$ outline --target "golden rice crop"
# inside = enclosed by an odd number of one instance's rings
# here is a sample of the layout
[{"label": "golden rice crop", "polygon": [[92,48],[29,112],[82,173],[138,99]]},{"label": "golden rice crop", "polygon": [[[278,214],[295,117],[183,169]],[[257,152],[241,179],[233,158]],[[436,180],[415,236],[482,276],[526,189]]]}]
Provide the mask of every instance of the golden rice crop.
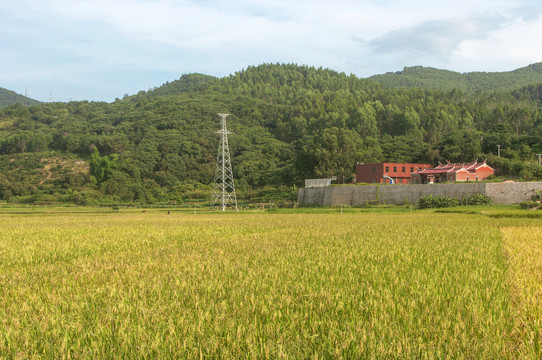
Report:
[{"label": "golden rice crop", "polygon": [[515,323],[514,335],[518,338],[517,358],[528,359],[542,359],[542,226],[524,226],[522,227],[506,227],[502,229],[506,251],[509,257],[510,269],[509,277],[512,288],[512,298],[515,303],[514,309]]},{"label": "golden rice crop", "polygon": [[515,345],[513,337],[514,319],[500,232],[495,219],[457,214],[415,213],[411,214],[191,214],[91,214],[1,215],[0,223],[0,357],[81,358],[185,358],[212,357],[236,359],[244,358],[512,358]]}]

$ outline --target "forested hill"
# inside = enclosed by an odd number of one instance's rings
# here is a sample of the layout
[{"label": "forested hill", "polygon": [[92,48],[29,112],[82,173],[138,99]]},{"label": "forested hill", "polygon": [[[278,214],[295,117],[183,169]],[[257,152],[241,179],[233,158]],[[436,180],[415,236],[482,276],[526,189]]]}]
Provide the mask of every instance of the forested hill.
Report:
[{"label": "forested hill", "polygon": [[0,88],[0,108],[2,108],[15,104],[19,103],[25,105],[36,105],[40,103],[40,102],[29,98],[7,89]]},{"label": "forested hill", "polygon": [[377,75],[369,78],[388,87],[397,88],[418,88],[448,91],[455,89],[461,90],[466,93],[485,92],[504,92],[514,90],[528,85],[542,83],[542,63],[536,63],[513,71],[492,73],[488,72],[477,72],[461,73],[420,66],[410,67],[406,67],[400,72]]},{"label": "forested hill", "polygon": [[[0,201],[23,202],[67,201],[85,204],[111,202],[159,203],[184,201],[190,192],[208,191],[213,180],[218,140],[219,112],[228,112],[228,129],[234,133],[229,140],[236,184],[242,194],[251,188],[301,186],[305,178],[337,176],[340,183],[351,182],[355,164],[385,161],[432,163],[439,161],[468,161],[485,159],[503,175],[525,180],[542,179],[542,167],[536,165],[536,153],[542,153],[542,113],[540,105],[542,87],[540,83],[508,92],[470,95],[459,90],[390,89],[376,82],[326,69],[294,65],[264,64],[221,78],[197,74],[188,74],[162,86],[111,103],[93,102],[49,103],[28,107],[17,104],[0,110]],[[501,158],[496,158],[497,145],[501,145]]]}]

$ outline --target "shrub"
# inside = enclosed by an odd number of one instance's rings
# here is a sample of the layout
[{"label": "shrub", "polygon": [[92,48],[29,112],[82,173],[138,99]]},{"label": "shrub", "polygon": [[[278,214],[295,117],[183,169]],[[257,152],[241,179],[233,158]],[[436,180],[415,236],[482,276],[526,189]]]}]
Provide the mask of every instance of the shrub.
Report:
[{"label": "shrub", "polygon": [[435,196],[431,194],[419,199],[419,208],[438,208],[457,206],[460,202],[456,199],[450,198],[446,196]]},{"label": "shrub", "polygon": [[538,202],[542,201],[542,195],[541,191],[537,190],[535,190],[535,193],[531,198],[533,202]]},{"label": "shrub", "polygon": [[445,196],[435,196],[431,194],[423,197],[419,199],[419,208],[437,208],[450,207],[460,205],[488,205],[492,203],[492,199],[488,196],[484,194],[475,194],[464,198],[460,201],[456,199]]},{"label": "shrub", "polygon": [[540,204],[535,201],[525,200],[527,201],[524,201],[519,204],[520,208],[525,209],[531,209],[540,205]]},{"label": "shrub", "polygon": [[462,205],[488,205],[492,203],[492,199],[488,196],[484,194],[475,194],[470,196],[469,196],[462,199]]}]

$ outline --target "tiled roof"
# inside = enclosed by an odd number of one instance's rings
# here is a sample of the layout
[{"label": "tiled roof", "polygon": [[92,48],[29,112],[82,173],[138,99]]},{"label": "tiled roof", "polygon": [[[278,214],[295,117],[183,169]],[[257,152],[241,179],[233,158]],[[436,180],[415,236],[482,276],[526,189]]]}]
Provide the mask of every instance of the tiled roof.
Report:
[{"label": "tiled roof", "polygon": [[439,165],[433,168],[423,169],[424,170],[419,170],[412,172],[413,175],[424,174],[434,174],[453,173],[461,171],[467,171],[471,173],[476,173],[476,170],[480,168],[485,166],[492,170],[494,169],[487,165],[485,161],[481,163],[475,162],[469,163],[449,163],[445,164],[439,163]]}]

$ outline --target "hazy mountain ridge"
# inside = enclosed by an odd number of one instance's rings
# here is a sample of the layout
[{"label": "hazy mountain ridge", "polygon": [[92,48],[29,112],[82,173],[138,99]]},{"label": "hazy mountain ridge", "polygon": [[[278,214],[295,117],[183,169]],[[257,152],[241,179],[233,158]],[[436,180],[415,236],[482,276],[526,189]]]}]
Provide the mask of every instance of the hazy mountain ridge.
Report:
[{"label": "hazy mountain ridge", "polygon": [[41,103],[41,102],[32,99],[16,93],[17,92],[0,87],[0,109],[17,103],[30,106],[33,105],[37,105]]},{"label": "hazy mountain ridge", "polygon": [[371,76],[370,79],[391,88],[418,88],[449,91],[455,89],[471,94],[477,92],[504,92],[514,90],[529,85],[542,83],[542,62],[529,65],[512,71],[504,72],[475,72],[461,73],[452,71],[420,66],[406,67],[400,72]]}]

